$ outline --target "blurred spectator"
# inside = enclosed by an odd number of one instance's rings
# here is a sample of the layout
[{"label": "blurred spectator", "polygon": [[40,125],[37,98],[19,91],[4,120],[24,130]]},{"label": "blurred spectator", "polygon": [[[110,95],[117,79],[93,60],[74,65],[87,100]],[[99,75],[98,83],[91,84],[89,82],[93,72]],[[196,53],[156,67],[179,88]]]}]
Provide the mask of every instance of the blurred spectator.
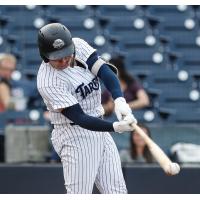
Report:
[{"label": "blurred spectator", "polygon": [[[128,150],[121,150],[120,153],[121,160],[122,162],[126,162],[133,163],[131,162],[138,163],[136,162],[143,163],[151,163],[153,162],[153,158],[147,146],[141,136],[135,131],[132,131],[130,135],[130,149]],[[150,138],[151,136],[149,128],[144,125],[145,124],[138,123],[138,125]]]},{"label": "blurred spectator", "polygon": [[[13,55],[4,53],[1,53],[0,56],[0,112],[5,112],[8,108],[10,103],[11,95],[11,87],[9,81],[10,81],[12,72],[15,70],[16,66],[16,59]],[[4,130],[1,130],[0,133],[0,162],[4,162]]]},{"label": "blurred spectator", "polygon": [[[134,110],[143,108],[149,105],[149,100],[148,96],[146,92],[137,80],[129,74],[126,70],[123,59],[121,56],[116,56],[118,57],[113,57],[110,61],[110,63],[116,66],[118,70],[118,74],[120,81],[121,87],[125,98],[130,107]],[[112,99],[111,96],[107,90],[105,90],[102,95],[102,103],[105,111],[105,115],[111,115],[114,109],[114,104]]]},{"label": "blurred spectator", "polygon": [[[60,158],[54,148],[51,142],[50,143],[50,156],[48,160],[48,162],[53,163],[59,163],[61,162]],[[50,128],[51,126],[51,131],[49,132],[52,132],[53,127],[50,123],[50,112],[48,111],[44,111],[43,116],[46,121],[47,123],[48,121]]]},{"label": "blurred spectator", "polygon": [[11,89],[9,81],[10,81],[12,72],[15,70],[16,66],[16,59],[13,55],[4,53],[0,54],[0,112],[3,112],[7,110],[8,109],[11,97]]},{"label": "blurred spectator", "polygon": [[200,163],[200,145],[198,144],[188,143],[182,142],[178,142],[171,146],[170,151],[170,157],[172,161],[180,163]]}]

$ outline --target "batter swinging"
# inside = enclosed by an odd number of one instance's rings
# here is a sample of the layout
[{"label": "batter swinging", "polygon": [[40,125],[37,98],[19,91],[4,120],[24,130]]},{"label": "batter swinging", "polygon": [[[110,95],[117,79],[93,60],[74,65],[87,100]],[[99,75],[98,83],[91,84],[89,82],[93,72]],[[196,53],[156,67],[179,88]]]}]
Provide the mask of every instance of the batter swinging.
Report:
[{"label": "batter swinging", "polygon": [[[64,25],[57,23],[53,23],[44,26],[39,30],[38,37],[38,43],[40,54],[43,60],[38,71],[37,80],[37,87],[50,113],[51,118],[51,122],[54,126],[52,133],[52,143],[62,162],[66,189],[68,193],[92,193],[94,182],[101,193],[127,193],[126,187],[121,168],[121,164],[118,152],[115,143],[108,131],[114,131],[120,133],[133,130],[131,124],[137,122],[124,98],[120,88],[119,81],[115,73],[116,68],[103,60],[98,56],[97,51],[86,42],[79,38],[72,38],[70,32]],[[104,84],[111,93],[115,103],[115,111],[119,121],[113,122],[109,122],[102,119],[104,113],[101,103],[101,91],[99,79],[101,79]]]}]

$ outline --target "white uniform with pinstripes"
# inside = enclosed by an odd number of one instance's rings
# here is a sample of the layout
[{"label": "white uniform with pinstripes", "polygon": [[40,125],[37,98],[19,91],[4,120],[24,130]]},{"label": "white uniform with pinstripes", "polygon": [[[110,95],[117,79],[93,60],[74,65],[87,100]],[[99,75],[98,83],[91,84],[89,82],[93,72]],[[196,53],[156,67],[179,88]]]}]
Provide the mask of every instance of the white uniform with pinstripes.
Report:
[{"label": "white uniform with pinstripes", "polygon": [[95,75],[91,73],[87,66],[86,61],[95,50],[85,41],[79,38],[73,38],[76,54],[76,60],[84,64],[86,68],[80,67],[79,66],[69,67],[63,70],[57,70],[51,67],[49,63],[42,62],[38,72],[37,81],[37,87],[50,113],[52,125],[54,123],[54,129],[52,133],[52,142],[54,147],[61,159],[63,166],[63,171],[67,193],[92,193],[93,185],[95,183],[101,193],[127,193],[126,187],[121,168],[121,164],[117,148],[112,138],[108,132],[97,132],[84,129],[77,125],[70,125],[71,121],[61,114],[57,109],[68,107],[73,105],[79,103],[84,112],[91,116],[100,117],[103,113],[103,109],[101,103],[101,92],[99,80]]}]

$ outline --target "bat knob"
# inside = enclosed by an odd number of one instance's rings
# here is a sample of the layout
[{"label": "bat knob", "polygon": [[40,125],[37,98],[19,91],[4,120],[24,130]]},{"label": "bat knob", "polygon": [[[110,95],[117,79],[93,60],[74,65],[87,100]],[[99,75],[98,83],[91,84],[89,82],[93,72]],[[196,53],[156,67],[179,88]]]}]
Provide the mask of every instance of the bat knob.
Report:
[{"label": "bat knob", "polygon": [[176,175],[180,172],[180,166],[176,163],[170,163],[167,167],[165,171],[167,175],[171,176]]}]

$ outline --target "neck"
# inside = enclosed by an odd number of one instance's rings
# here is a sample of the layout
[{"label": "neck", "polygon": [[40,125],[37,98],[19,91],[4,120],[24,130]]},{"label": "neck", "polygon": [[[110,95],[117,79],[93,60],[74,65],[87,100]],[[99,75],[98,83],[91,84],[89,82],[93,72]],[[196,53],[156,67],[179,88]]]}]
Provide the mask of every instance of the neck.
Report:
[{"label": "neck", "polygon": [[138,146],[136,149],[137,155],[143,155],[144,149],[142,146]]}]

